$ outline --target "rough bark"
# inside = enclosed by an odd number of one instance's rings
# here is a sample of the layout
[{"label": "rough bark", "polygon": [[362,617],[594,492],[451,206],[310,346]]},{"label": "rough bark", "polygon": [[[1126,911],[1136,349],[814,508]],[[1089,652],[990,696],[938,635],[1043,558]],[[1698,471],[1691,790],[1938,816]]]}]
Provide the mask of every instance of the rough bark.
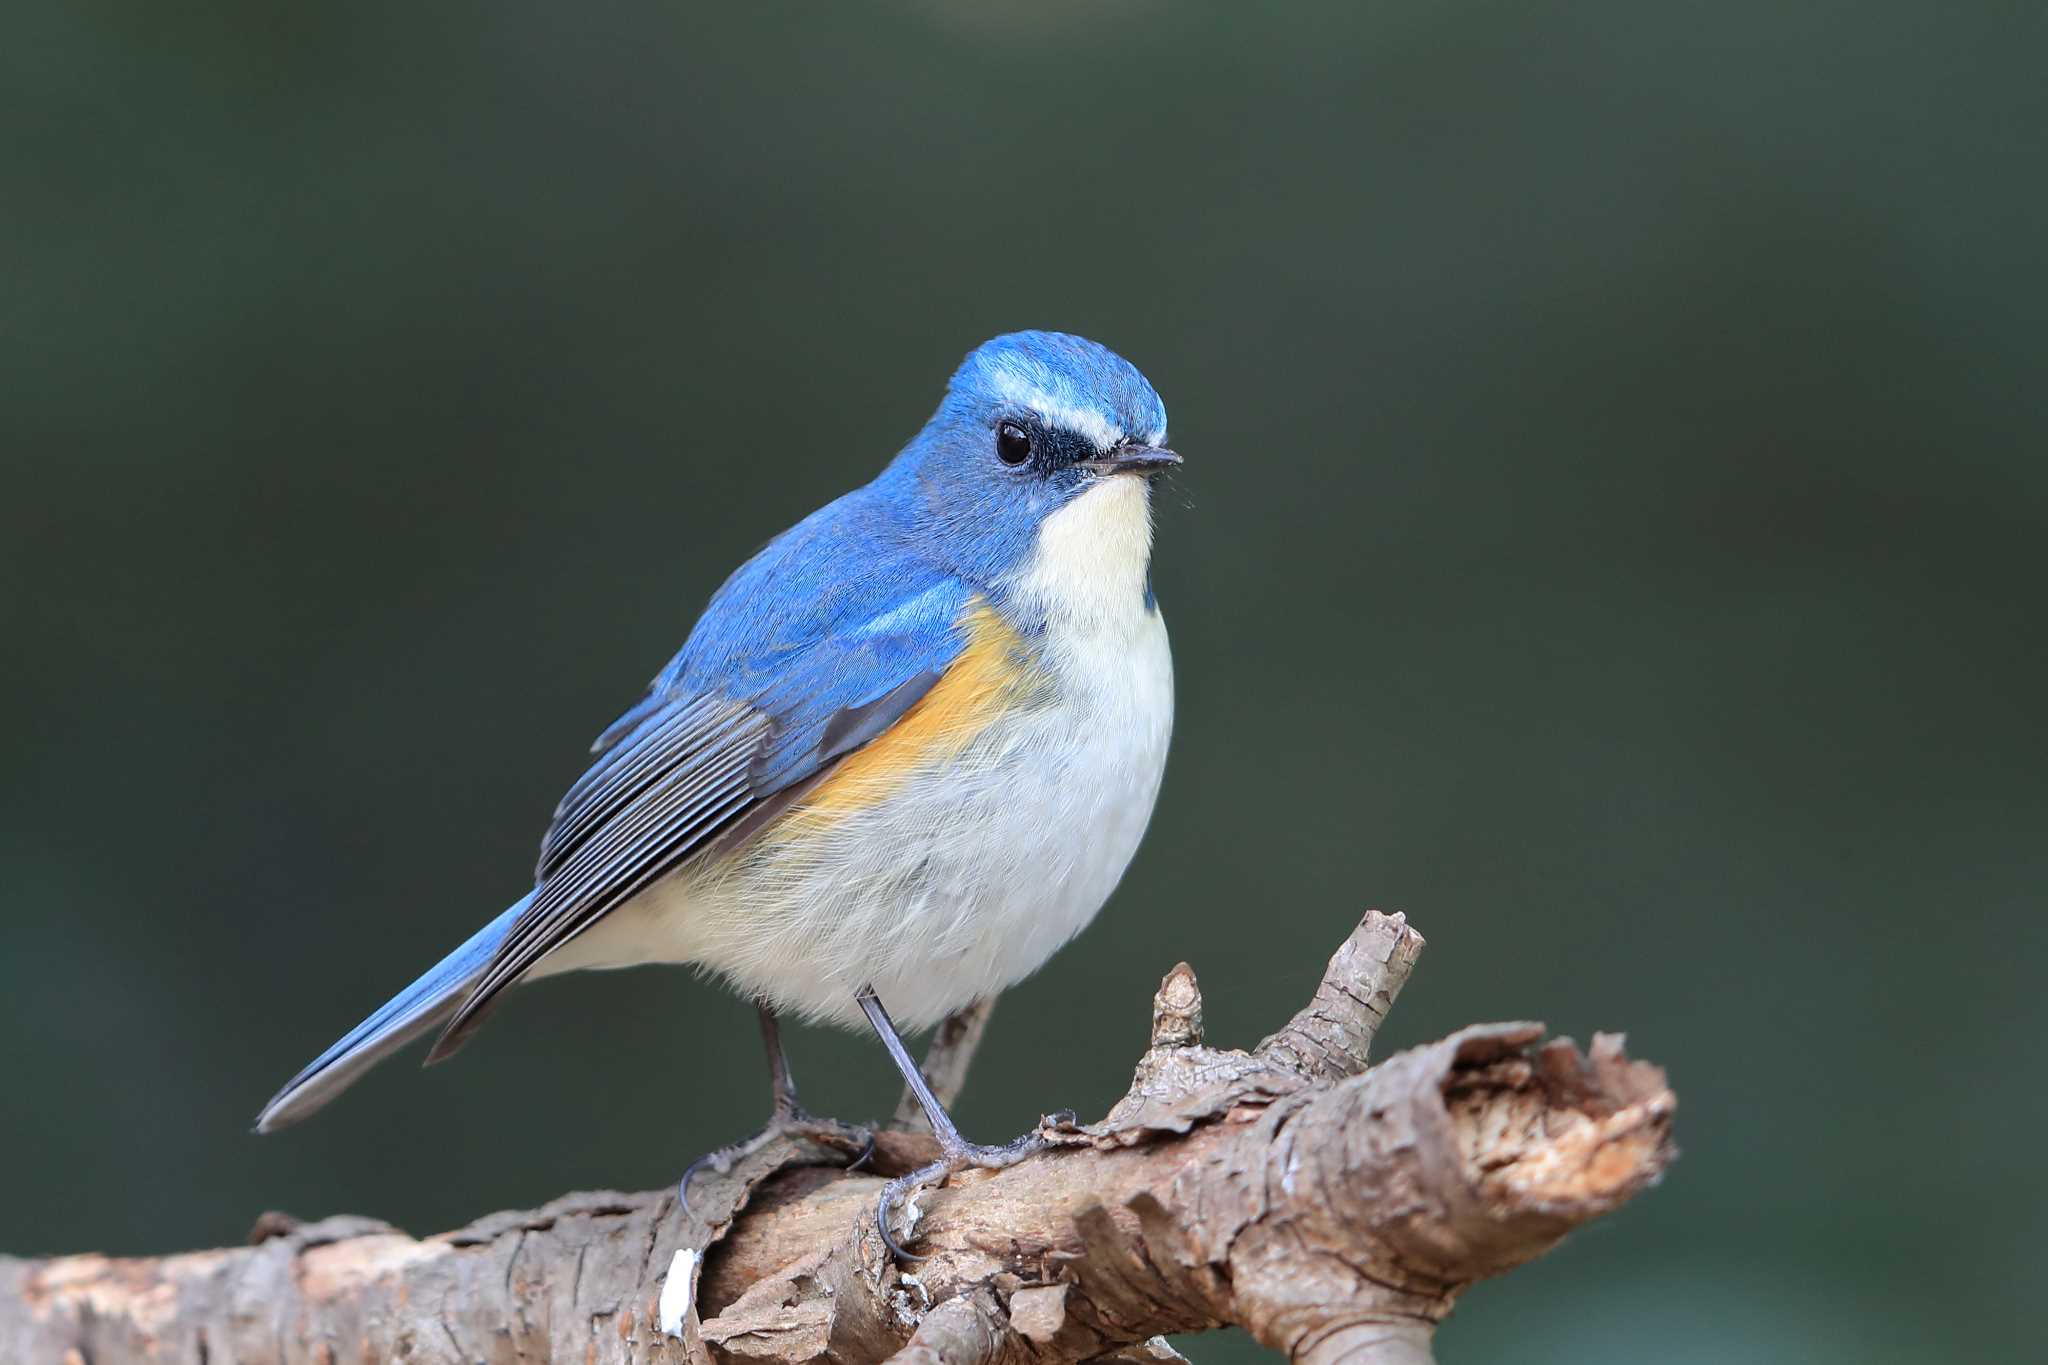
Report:
[{"label": "rough bark", "polygon": [[1676,1102],[1657,1067],[1625,1058],[1619,1037],[1598,1034],[1587,1054],[1527,1023],[1477,1025],[1367,1068],[1367,1050],[1422,946],[1403,918],[1370,913],[1337,953],[1309,1005],[1250,1053],[1205,1045],[1198,986],[1184,963],[1167,976],[1154,1003],[1152,1038],[1127,1094],[1101,1123],[1049,1131],[1052,1150],[1001,1172],[964,1174],[918,1197],[908,1230],[924,1260],[897,1263],[874,1234],[878,1180],[930,1156],[929,1135],[891,1130],[860,1174],[805,1163],[844,1157],[784,1143],[692,1185],[693,1218],[680,1212],[673,1192],[579,1194],[422,1240],[360,1217],[305,1224],[266,1215],[248,1247],[142,1259],[74,1256],[39,1262],[0,1260],[0,1362],[124,1365],[131,1361],[297,1365],[474,1362],[918,1362],[925,1365],[1044,1365],[1083,1360],[1176,1361],[1161,1336],[1235,1324],[1297,1362],[1427,1363],[1433,1331],[1467,1285],[1543,1254],[1576,1225],[1613,1209],[1659,1178],[1676,1153],[1669,1135]]}]

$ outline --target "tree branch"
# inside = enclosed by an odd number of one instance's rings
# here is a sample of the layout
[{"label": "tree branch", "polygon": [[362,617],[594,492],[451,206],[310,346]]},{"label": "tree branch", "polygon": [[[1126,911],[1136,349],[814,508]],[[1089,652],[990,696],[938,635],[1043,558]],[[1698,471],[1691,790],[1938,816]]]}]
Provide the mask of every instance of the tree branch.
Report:
[{"label": "tree branch", "polygon": [[694,1220],[680,1214],[672,1192],[579,1194],[421,1241],[366,1219],[266,1220],[250,1248],[128,1260],[83,1255],[40,1262],[0,1260],[0,1360],[124,1365],[130,1361],[318,1365],[401,1359],[426,1365],[476,1361],[859,1363],[1010,1365],[1178,1360],[1159,1336],[1236,1324],[1297,1362],[1427,1363],[1433,1331],[1467,1285],[1541,1255],[1578,1224],[1620,1206],[1668,1168],[1675,1100],[1658,1068],[1625,1058],[1619,1037],[1598,1034],[1587,1056],[1533,1024],[1479,1025],[1365,1068],[1367,1049],[1423,946],[1401,917],[1370,913],[1337,953],[1309,1005],[1251,1053],[1205,1045],[1198,985],[1183,963],[1155,997],[1152,1038],[1127,1094],[1101,1123],[1049,1132],[1054,1150],[1003,1171],[967,1173],[917,1199],[915,1264],[895,1263],[872,1230],[878,1179],[929,1157],[929,1136],[892,1130],[879,1138],[875,1174],[805,1164],[839,1156],[786,1143],[693,1185]]}]

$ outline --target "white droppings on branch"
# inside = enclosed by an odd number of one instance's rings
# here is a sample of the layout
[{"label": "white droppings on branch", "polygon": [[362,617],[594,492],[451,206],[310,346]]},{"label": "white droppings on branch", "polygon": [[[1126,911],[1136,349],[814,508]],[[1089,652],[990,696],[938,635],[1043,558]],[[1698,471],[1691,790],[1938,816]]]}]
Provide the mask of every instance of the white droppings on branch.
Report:
[{"label": "white droppings on branch", "polygon": [[699,1254],[694,1248],[685,1247],[677,1250],[672,1257],[658,1302],[658,1323],[662,1333],[680,1340],[684,1338],[686,1321],[694,1306]]}]

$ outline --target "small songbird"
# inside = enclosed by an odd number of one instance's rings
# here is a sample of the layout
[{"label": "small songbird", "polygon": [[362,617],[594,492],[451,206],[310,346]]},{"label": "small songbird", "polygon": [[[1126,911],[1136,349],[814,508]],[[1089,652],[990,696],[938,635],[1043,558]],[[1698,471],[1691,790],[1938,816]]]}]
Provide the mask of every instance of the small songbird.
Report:
[{"label": "small songbird", "polygon": [[990,1148],[966,1142],[924,1082],[891,1020],[924,1028],[1028,976],[1095,917],[1133,858],[1160,789],[1174,705],[1168,636],[1150,584],[1151,476],[1174,465],[1162,401],[1138,369],[1102,346],[1073,335],[1028,330],[992,339],[966,357],[927,424],[876,478],[783,532],[728,579],[644,697],[597,738],[594,762],[565,795],[543,840],[532,890],[309,1064],[260,1113],[259,1132],[304,1119],[382,1058],[438,1026],[430,1063],[465,1043],[508,986],[572,969],[687,963],[717,973],[759,1005],[775,1095],[770,1131],[805,1129],[775,1028],[777,1014],[874,1029],[924,1107],[945,1155],[882,1193],[881,1227],[906,1191],[968,1165],[1004,1166],[1038,1147],[1036,1134]]}]

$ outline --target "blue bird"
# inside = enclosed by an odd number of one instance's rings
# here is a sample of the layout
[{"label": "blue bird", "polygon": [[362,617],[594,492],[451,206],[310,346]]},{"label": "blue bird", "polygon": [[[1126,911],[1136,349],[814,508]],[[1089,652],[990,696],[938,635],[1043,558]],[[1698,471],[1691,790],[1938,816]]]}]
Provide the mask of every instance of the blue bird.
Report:
[{"label": "blue bird", "polygon": [[596,739],[593,763],[563,797],[542,842],[532,890],[308,1065],[262,1109],[259,1132],[303,1120],[385,1056],[438,1027],[430,1064],[460,1048],[511,985],[574,969],[687,963],[719,974],[760,1006],[774,1090],[772,1129],[805,1129],[776,1033],[778,1015],[874,1029],[924,1106],[944,1153],[938,1163],[890,1184],[879,1205],[884,1237],[894,1200],[965,1165],[1006,1165],[1037,1148],[1035,1135],[990,1148],[967,1142],[923,1082],[896,1029],[926,1027],[1025,978],[1092,920],[1121,878],[1146,828],[1162,778],[1174,706],[1168,636],[1150,586],[1151,476],[1174,465],[1162,401],[1135,366],[1079,336],[1029,330],[994,338],[966,356],[929,421],[878,476],[780,534],[727,580],[645,696]]}]

